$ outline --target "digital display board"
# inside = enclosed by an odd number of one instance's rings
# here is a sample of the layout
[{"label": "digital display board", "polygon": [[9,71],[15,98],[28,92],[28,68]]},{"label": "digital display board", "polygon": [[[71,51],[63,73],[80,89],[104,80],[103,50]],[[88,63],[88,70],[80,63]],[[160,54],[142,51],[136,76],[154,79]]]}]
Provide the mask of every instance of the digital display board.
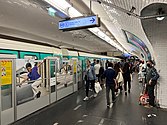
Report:
[{"label": "digital display board", "polygon": [[87,17],[73,18],[73,19],[61,21],[59,23],[59,30],[68,30],[79,29],[88,28],[100,26],[100,22],[98,17],[96,16],[89,16]]},{"label": "digital display board", "polygon": [[128,43],[129,43],[135,46],[141,50],[147,59],[151,59],[151,55],[149,50],[143,41],[139,38],[133,34],[127,31],[123,30],[127,39]]}]

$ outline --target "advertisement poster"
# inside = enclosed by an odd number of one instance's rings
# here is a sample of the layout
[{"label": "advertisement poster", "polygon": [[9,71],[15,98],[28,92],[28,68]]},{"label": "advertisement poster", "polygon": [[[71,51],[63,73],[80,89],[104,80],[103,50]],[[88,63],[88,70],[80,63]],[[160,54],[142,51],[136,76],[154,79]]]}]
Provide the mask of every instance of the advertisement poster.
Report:
[{"label": "advertisement poster", "polygon": [[73,61],[73,65],[74,69],[73,67],[73,72],[76,73],[77,71],[77,61],[75,60]]},{"label": "advertisement poster", "polygon": [[128,42],[140,49],[144,54],[147,59],[151,59],[151,54],[148,48],[144,42],[139,38],[133,34],[127,31],[124,31],[126,37]]},{"label": "advertisement poster", "polygon": [[7,60],[3,60],[1,61],[0,62],[0,68],[1,80],[0,79],[1,82],[2,87],[3,85],[7,85],[12,84],[12,61]]}]

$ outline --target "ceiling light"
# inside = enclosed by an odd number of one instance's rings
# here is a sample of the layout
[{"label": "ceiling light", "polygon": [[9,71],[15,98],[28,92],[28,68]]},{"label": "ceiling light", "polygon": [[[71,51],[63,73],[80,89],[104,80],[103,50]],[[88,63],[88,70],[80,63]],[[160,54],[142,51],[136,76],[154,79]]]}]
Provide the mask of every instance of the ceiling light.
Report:
[{"label": "ceiling light", "polygon": [[159,21],[161,21],[165,19],[165,17],[161,16],[163,17],[157,17],[156,19]]},{"label": "ceiling light", "polygon": [[90,31],[94,33],[98,33],[99,31],[99,29],[95,27],[96,28],[89,28],[89,32]]},{"label": "ceiling light", "polygon": [[98,33],[98,37],[99,36],[103,38],[105,38],[105,34],[101,31],[99,31]]},{"label": "ceiling light", "polygon": [[54,8],[50,7],[48,9],[48,13],[49,15],[54,17],[56,12],[57,12]]},{"label": "ceiling light", "polygon": [[56,7],[56,8],[61,10],[64,11],[71,7],[71,5],[67,2],[64,0],[59,1],[61,0],[44,0],[51,5]]},{"label": "ceiling light", "polygon": [[157,13],[159,16],[155,18],[159,21],[160,21],[164,19],[165,17],[162,15],[165,13],[162,8],[159,8]]}]

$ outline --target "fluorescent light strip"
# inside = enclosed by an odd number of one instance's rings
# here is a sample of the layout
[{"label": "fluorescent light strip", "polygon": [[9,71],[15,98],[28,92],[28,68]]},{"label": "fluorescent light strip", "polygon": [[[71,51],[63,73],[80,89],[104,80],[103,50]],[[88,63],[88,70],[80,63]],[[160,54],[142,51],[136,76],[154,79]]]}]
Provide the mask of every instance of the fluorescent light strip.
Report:
[{"label": "fluorescent light strip", "polygon": [[[83,16],[82,14],[73,7],[65,0],[45,0],[46,2],[58,9],[70,17],[74,18],[75,17]],[[89,28],[88,30],[95,34],[95,35],[99,37],[105,41],[118,49],[123,52],[124,51],[123,48],[118,45],[109,37],[98,28]]]},{"label": "fluorescent light strip", "polygon": [[124,51],[123,48],[118,45],[113,41],[115,40],[113,40],[99,29],[100,28],[90,28],[89,30],[93,33],[98,36],[105,41],[118,49],[123,52]]},{"label": "fluorescent light strip", "polygon": [[55,7],[64,13],[67,14],[67,9],[71,7],[71,5],[64,0],[59,1],[61,0],[45,0],[46,2]]}]

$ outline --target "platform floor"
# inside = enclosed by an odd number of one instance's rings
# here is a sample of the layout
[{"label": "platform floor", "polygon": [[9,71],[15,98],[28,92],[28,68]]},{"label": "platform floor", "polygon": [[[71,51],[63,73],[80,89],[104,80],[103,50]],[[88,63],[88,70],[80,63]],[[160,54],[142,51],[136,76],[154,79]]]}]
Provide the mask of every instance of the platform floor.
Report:
[{"label": "platform floor", "polygon": [[167,125],[167,112],[161,109],[153,108],[146,108],[138,104],[138,99],[141,89],[141,85],[138,83],[137,76],[135,73],[132,83],[132,88],[131,93],[126,96],[125,97],[124,93],[120,94],[117,98],[117,100],[109,110],[106,106],[105,91],[105,89],[101,91],[96,98],[92,98],[88,101],[84,102],[82,99],[84,98],[85,94],[84,90],[81,90],[55,103],[39,111],[20,120],[13,124],[14,125]]}]

